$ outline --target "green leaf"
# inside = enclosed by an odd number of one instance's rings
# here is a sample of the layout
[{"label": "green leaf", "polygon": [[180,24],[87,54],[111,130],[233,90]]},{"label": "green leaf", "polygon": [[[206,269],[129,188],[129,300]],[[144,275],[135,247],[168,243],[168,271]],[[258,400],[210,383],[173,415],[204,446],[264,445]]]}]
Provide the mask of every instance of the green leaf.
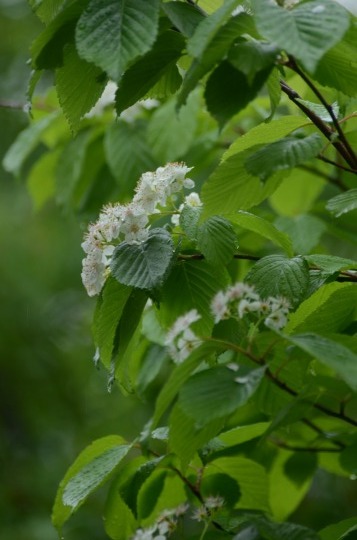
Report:
[{"label": "green leaf", "polygon": [[166,470],[159,469],[153,472],[147,480],[143,484],[139,491],[137,500],[138,506],[138,516],[143,526],[152,525],[153,521],[158,520],[159,516],[163,514],[165,510],[176,507],[187,500],[187,495],[185,491],[182,479],[178,477],[177,473],[167,468]]},{"label": "green leaf", "polygon": [[133,289],[123,285],[113,278],[109,277],[105,284],[99,299],[93,322],[93,332],[95,343],[99,350],[99,355],[101,360],[105,367],[109,369],[113,354],[115,337],[118,325],[123,313],[124,308]]},{"label": "green leaf", "polygon": [[75,191],[78,185],[85,162],[88,147],[91,140],[92,133],[88,130],[83,130],[74,138],[69,140],[69,142],[65,145],[56,169],[56,199],[59,204],[70,206],[74,198]]},{"label": "green leaf", "polygon": [[186,105],[181,108],[178,113],[176,109],[176,102],[173,98],[161,106],[154,112],[148,125],[147,138],[148,143],[155,157],[163,163],[179,159],[187,152],[195,138],[198,116],[202,104],[200,94],[198,91],[191,94]]},{"label": "green leaf", "polygon": [[178,2],[170,1],[162,4],[162,8],[171,21],[174,26],[186,37],[191,37],[199,23],[204,19],[204,15],[202,13],[195,5],[179,3]]},{"label": "green leaf", "polygon": [[308,331],[329,333],[342,331],[352,320],[357,300],[357,291],[353,284],[349,283],[331,283],[324,285],[320,288],[300,305],[296,312],[291,314],[289,322],[285,329],[285,332],[304,332]]},{"label": "green leaf", "polygon": [[226,55],[232,43],[239,36],[244,33],[251,32],[252,18],[245,13],[241,13],[237,16],[230,18],[226,24],[219,28],[217,32],[208,44],[204,51],[199,59],[194,59],[186,73],[181,91],[178,98],[178,104],[181,105],[185,102],[189,94],[197,85],[200,80],[216,66]]},{"label": "green leaf", "polygon": [[132,445],[123,444],[109,449],[86,465],[74,476],[70,479],[64,489],[62,498],[64,505],[71,507],[73,512],[87,499],[89,495],[105,482],[115,470],[118,465],[127,454]]},{"label": "green leaf", "polygon": [[357,526],[357,517],[353,517],[339,522],[329,526],[319,531],[319,535],[322,540],[341,540],[342,535],[348,531],[352,527]]},{"label": "green leaf", "polygon": [[197,426],[194,419],[183,411],[179,404],[175,404],[170,416],[170,426],[169,439],[170,449],[180,458],[182,469],[185,469],[193,457],[197,450],[203,447],[203,445],[213,438],[222,429],[224,422],[224,418],[220,418],[208,419],[204,426]]},{"label": "green leaf", "polygon": [[304,256],[308,263],[317,267],[323,270],[332,274],[338,271],[342,270],[353,269],[357,270],[357,261],[331,255],[315,254],[311,254],[311,255]]},{"label": "green leaf", "polygon": [[[269,471],[270,493],[270,501],[273,519],[280,521],[286,520],[299,505],[310,488],[312,481],[311,477],[305,480],[304,484],[298,485],[289,478],[285,472],[285,463],[289,460],[293,453],[286,450],[279,450],[277,455],[272,463]],[[282,498],[282,492],[284,495]]]},{"label": "green leaf", "polygon": [[[228,277],[226,273],[202,260],[192,260],[190,261],[179,261],[172,270],[162,289],[162,304],[159,314],[164,326],[171,326],[177,318],[194,307],[197,309],[202,318],[195,325],[195,330],[200,334],[209,336],[213,326],[213,318],[210,307],[211,301],[215,294],[226,286]],[[179,295],[176,293],[180,291]]]},{"label": "green leaf", "polygon": [[[116,95],[116,110],[118,114],[134,104],[145,96],[175,64],[177,60],[180,56],[185,44],[183,37],[179,33],[169,30],[160,35],[153,47],[144,57],[140,59],[127,70],[122,77]],[[178,75],[178,86],[173,90],[176,90],[180,84],[181,79]]]},{"label": "green leaf", "polygon": [[242,211],[237,212],[239,213],[231,214],[226,216],[231,222],[236,224],[243,228],[256,233],[270,240],[275,244],[283,248],[289,257],[293,255],[293,250],[290,238],[285,233],[278,230],[274,225],[262,218],[253,214]]},{"label": "green leaf", "polygon": [[279,187],[271,196],[269,200],[270,206],[280,215],[294,217],[309,212],[313,206],[315,201],[325,187],[325,181],[317,176],[314,172],[303,170],[301,167],[291,170],[288,177],[284,179]]},{"label": "green leaf", "polygon": [[266,82],[266,87],[269,95],[271,112],[269,116],[265,120],[266,122],[271,121],[280,102],[282,94],[280,83],[280,73],[277,68],[273,68]]},{"label": "green leaf", "polygon": [[155,169],[157,167],[157,163],[146,140],[146,133],[142,126],[132,123],[128,123],[119,120],[118,122],[109,124],[105,135],[104,146],[107,160],[110,170],[120,186],[125,186],[126,190],[130,186],[134,186],[142,173]]},{"label": "green leaf", "polygon": [[230,50],[228,56],[229,62],[238,70],[245,74],[250,82],[258,72],[268,69],[272,69],[279,51],[274,44],[253,40],[235,43],[233,47]]},{"label": "green leaf", "polygon": [[121,478],[118,478],[118,480],[113,482],[106,501],[103,519],[104,523],[105,531],[112,540],[126,540],[134,535],[137,526],[135,518],[132,512],[121,496],[119,492]]},{"label": "green leaf", "polygon": [[140,345],[141,330],[140,323],[143,311],[147,302],[147,294],[143,291],[139,289],[134,289],[131,293],[125,305],[115,336],[115,345],[113,353],[115,357],[115,378],[124,392],[133,393],[138,375],[141,359],[143,352],[139,345]]},{"label": "green leaf", "polygon": [[202,211],[202,207],[193,207],[188,205],[184,205],[184,207],[180,213],[179,222],[181,228],[185,232],[189,239],[193,240],[197,240],[198,225]]},{"label": "green leaf", "polygon": [[243,72],[239,71],[228,61],[223,61],[213,72],[206,83],[205,98],[208,110],[217,121],[221,127],[233,116],[247,106],[255,97],[269,75],[270,68],[267,68],[257,73],[251,82]]},{"label": "green leaf", "polygon": [[50,21],[47,27],[42,31],[31,45],[31,50],[32,66],[36,69],[51,69],[63,66],[63,49],[66,43],[71,43],[73,39],[76,21],[82,12],[87,3],[87,0],[79,0],[75,2],[67,2],[63,9],[59,11],[56,17]]},{"label": "green leaf", "polygon": [[271,540],[319,540],[318,534],[313,530],[303,526],[291,523],[277,523],[269,522],[265,520],[258,518],[257,523],[260,534],[262,534],[264,539]]},{"label": "green leaf", "polygon": [[190,377],[182,387],[179,394],[178,403],[184,413],[195,421],[198,427],[204,426],[212,420],[220,418],[225,418],[247,402],[257,389],[264,375],[265,368],[261,368],[241,374],[241,368],[238,373],[224,366],[218,366],[213,368],[204,370]]},{"label": "green leaf", "polygon": [[111,262],[111,268],[113,276],[122,284],[138,288],[151,290],[159,287],[162,283],[168,271],[174,255],[174,246],[170,234],[162,228],[150,229],[148,240],[139,244],[130,244],[124,241],[115,248]]},{"label": "green leaf", "polygon": [[99,68],[81,59],[78,55],[74,43],[69,43],[65,45],[63,52],[63,65],[56,70],[56,88],[58,99],[65,116],[69,123],[73,131],[77,131],[80,121],[86,113],[90,111],[101,95],[105,87],[107,81],[105,76]]},{"label": "green leaf", "polygon": [[287,335],[286,339],[318,360],[323,364],[327,366],[337,373],[347,384],[351,388],[357,392],[357,355],[345,346],[335,341],[313,333],[307,333],[299,335]]},{"label": "green leaf", "polygon": [[45,153],[34,165],[31,170],[28,177],[27,186],[33,202],[35,210],[39,210],[55,193],[55,172],[60,154],[59,150],[51,152]]},{"label": "green leaf", "polygon": [[231,224],[225,218],[218,216],[212,216],[200,226],[197,237],[197,247],[203,254],[207,261],[213,265],[219,265],[224,266],[232,260],[233,255],[236,251],[237,247],[237,237]]},{"label": "green leaf", "polygon": [[294,217],[280,216],[275,222],[276,227],[291,238],[292,243],[295,253],[302,254],[307,254],[316,247],[326,229],[325,223],[320,219],[314,216],[307,214],[301,214]]},{"label": "green leaf", "polygon": [[195,369],[205,360],[209,358],[213,354],[218,354],[224,351],[224,347],[214,342],[205,342],[192,352],[188,358],[181,364],[175,367],[168,380],[163,387],[158,397],[156,402],[154,415],[152,423],[152,428],[156,427],[160,419],[172,402],[178,393],[184,383]]},{"label": "green leaf", "polygon": [[252,4],[255,11],[254,17],[259,31],[262,35],[299,60],[308,71],[314,72],[319,61],[326,52],[339,42],[347,30],[350,24],[348,13],[334,1],[326,0],[322,3],[316,0],[299,4],[292,10],[287,10],[265,0],[253,0]]},{"label": "green leaf", "polygon": [[275,172],[281,170],[291,169],[315,157],[324,146],[324,142],[320,136],[316,133],[302,139],[293,137],[288,137],[267,145],[261,148],[247,159],[246,163],[246,167],[249,173],[255,176],[259,176],[264,181]]},{"label": "green leaf", "polygon": [[76,30],[76,42],[79,55],[85,60],[92,62],[102,69],[114,80],[118,82],[126,69],[136,58],[148,52],[155,41],[158,29],[159,7],[159,0],[152,0],[148,2],[144,0],[92,0],[79,19]]},{"label": "green leaf", "polygon": [[29,3],[32,9],[39,18],[46,24],[48,24],[58,14],[65,4],[67,0],[29,0]]},{"label": "green leaf", "polygon": [[264,469],[260,464],[248,459],[240,457],[224,457],[212,461],[206,467],[203,474],[203,479],[212,474],[222,473],[226,474],[237,482],[241,492],[241,496],[236,505],[236,508],[254,510],[261,510],[265,512],[269,512],[268,478]]},{"label": "green leaf", "polygon": [[326,207],[335,217],[339,217],[344,214],[356,209],[357,207],[357,189],[350,189],[349,191],[340,194],[334,197],[328,201]]},{"label": "green leaf", "polygon": [[3,162],[3,166],[6,171],[18,176],[23,164],[38,144],[46,130],[51,126],[58,117],[58,112],[54,112],[44,117],[40,120],[31,124],[24,130],[20,133],[14,143],[10,147],[4,157]]},{"label": "green leaf", "polygon": [[243,426],[239,426],[224,432],[219,435],[218,439],[226,446],[234,446],[239,445],[256,438],[261,436],[266,431],[270,424],[269,422],[258,422],[260,423],[251,424]]},{"label": "green leaf", "polygon": [[275,191],[282,179],[282,172],[278,173],[270,178],[264,186],[258,178],[248,173],[244,164],[248,156],[249,156],[253,150],[249,149],[245,151],[234,155],[227,160],[222,162],[203,186],[201,194],[201,199],[203,203],[203,218],[213,215],[234,213],[238,210],[247,210],[261,202]]},{"label": "green leaf", "polygon": [[254,146],[261,144],[266,144],[271,143],[310,123],[307,119],[301,116],[290,116],[288,115],[273,121],[268,124],[264,123],[258,125],[250,130],[245,134],[235,140],[224,154],[222,160],[227,160],[228,158]]},{"label": "green leaf", "polygon": [[325,54],[320,61],[314,74],[314,78],[323,85],[331,87],[341,91],[348,96],[355,96],[357,85],[357,45],[357,26],[354,21],[342,40]]},{"label": "green leaf", "polygon": [[[312,102],[299,98],[298,97],[296,101],[304,105],[318,116],[325,122],[329,123],[333,122],[331,116],[324,105]],[[340,114],[338,102],[334,102],[331,106],[334,114],[337,119]]]},{"label": "green leaf", "polygon": [[356,475],[357,473],[357,442],[356,437],[351,445],[346,448],[341,452],[340,457],[340,462],[343,468],[351,474]]},{"label": "green leaf", "polygon": [[[52,523],[57,529],[61,529],[63,525],[71,515],[91,492],[99,486],[110,474],[130,448],[122,437],[116,435],[112,435],[101,438],[95,441],[84,450],[80,454],[68,470],[60,484],[57,492],[52,514]],[[83,471],[88,472],[88,481],[84,480],[83,487],[77,496],[76,490],[70,487],[66,495],[67,504],[63,499],[64,494],[71,482],[78,478],[72,485],[74,487],[83,475]]]},{"label": "green leaf", "polygon": [[189,54],[195,58],[200,58],[203,54],[210,43],[222,26],[231,16],[231,14],[234,9],[243,0],[226,0],[222,6],[209,16],[203,19],[201,23],[197,27],[194,33],[187,43],[187,50]]},{"label": "green leaf", "polygon": [[251,269],[246,278],[248,282],[254,284],[259,294],[264,298],[271,296],[282,296],[286,298],[291,302],[292,306],[297,306],[303,299],[307,291],[309,283],[309,277],[308,266],[302,257],[287,258],[281,255],[269,255],[259,260]]}]

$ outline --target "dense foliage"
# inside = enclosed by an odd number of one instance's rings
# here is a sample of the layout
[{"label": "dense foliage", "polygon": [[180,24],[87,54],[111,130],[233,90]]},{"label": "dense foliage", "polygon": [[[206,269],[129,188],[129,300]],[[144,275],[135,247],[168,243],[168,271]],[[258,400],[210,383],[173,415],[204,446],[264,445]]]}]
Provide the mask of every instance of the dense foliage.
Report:
[{"label": "dense foliage", "polygon": [[124,394],[136,394],[152,412],[151,419],[132,442],[115,433],[94,441],[76,459],[61,482],[53,509],[53,523],[58,530],[98,487],[110,482],[104,513],[105,533],[114,540],[163,538],[234,538],[238,540],[347,540],[357,533],[357,516],[317,532],[288,520],[308,491],[318,467],[354,480],[357,470],[357,422],[356,259],[357,159],[356,155],[357,19],[336,1],[204,0],[196,2],[148,0],[29,0],[45,27],[31,46],[33,74],[28,88],[33,120],[5,155],[4,168],[15,175],[26,170],[29,191],[38,209],[53,197],[66,212],[76,212],[85,226],[82,280],[90,296],[98,295],[93,324],[96,362],[108,369],[108,386],[118,385]]}]

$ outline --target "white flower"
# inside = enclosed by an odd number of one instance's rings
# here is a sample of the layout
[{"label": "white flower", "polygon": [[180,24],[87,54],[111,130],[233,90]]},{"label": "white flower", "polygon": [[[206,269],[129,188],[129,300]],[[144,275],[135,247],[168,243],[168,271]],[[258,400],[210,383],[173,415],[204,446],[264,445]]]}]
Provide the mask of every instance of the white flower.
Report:
[{"label": "white flower", "polygon": [[226,293],[219,291],[214,297],[211,302],[211,311],[214,317],[215,324],[224,319],[229,318],[229,299]]},{"label": "white flower", "polygon": [[202,202],[199,196],[196,192],[193,192],[191,193],[185,197],[184,204],[191,207],[200,207],[202,206]]},{"label": "white flower", "polygon": [[165,343],[168,348],[169,353],[173,360],[179,363],[183,362],[190,354],[194,349],[198,347],[201,342],[195,333],[190,329],[190,325],[202,318],[201,317],[195,308],[184,315],[178,318],[167,334]]},{"label": "white flower", "polygon": [[204,500],[204,504],[207,509],[214,510],[221,508],[224,504],[224,499],[220,496],[209,496]]},{"label": "white flower", "polygon": [[138,204],[133,202],[123,207],[122,215],[121,219],[122,219],[121,231],[125,236],[125,241],[129,243],[135,243],[145,241],[148,237],[148,231],[145,227],[148,223],[149,219],[147,214],[143,208]]}]

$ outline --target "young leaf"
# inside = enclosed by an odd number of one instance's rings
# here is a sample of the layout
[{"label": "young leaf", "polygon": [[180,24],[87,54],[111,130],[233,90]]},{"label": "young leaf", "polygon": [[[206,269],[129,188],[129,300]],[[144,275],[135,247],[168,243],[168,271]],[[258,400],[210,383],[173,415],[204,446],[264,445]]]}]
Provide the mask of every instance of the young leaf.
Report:
[{"label": "young leaf", "polygon": [[283,248],[288,256],[293,256],[293,250],[290,238],[285,233],[278,230],[274,225],[262,218],[251,213],[240,211],[234,214],[230,214],[226,216],[231,222],[236,224],[243,228],[254,232],[270,240],[277,245]]},{"label": "young leaf", "polygon": [[323,147],[324,143],[319,134],[313,134],[304,138],[287,137],[268,145],[266,145],[250,156],[246,161],[245,165],[249,173],[255,176],[259,176],[264,181],[275,172],[280,170],[291,169],[315,157]]},{"label": "young leaf", "polygon": [[255,11],[254,17],[259,31],[266,38],[279,46],[283,50],[297,58],[308,71],[314,72],[319,61],[323,55],[337,43],[338,43],[348,29],[350,23],[348,13],[336,3],[330,0],[325,0],[322,5],[320,1],[311,1],[298,4],[293,10],[287,10],[265,0],[253,0],[252,4]]},{"label": "young leaf", "polygon": [[326,207],[335,217],[339,217],[344,214],[356,209],[357,207],[357,189],[350,189],[349,191],[340,194],[334,197],[328,201]]},{"label": "young leaf", "polygon": [[257,389],[264,375],[264,368],[253,370],[242,375],[224,366],[218,366],[213,368],[204,370],[190,377],[182,387],[179,394],[178,404],[184,413],[195,421],[197,427],[202,427],[212,420],[220,418],[225,418],[247,402]]},{"label": "young leaf", "polygon": [[281,255],[269,255],[259,260],[252,268],[246,278],[248,282],[254,284],[259,294],[264,298],[271,296],[282,296],[287,298],[295,308],[301,302],[306,294],[309,283],[309,275],[308,266],[302,257],[287,258]]},{"label": "young leaf", "polygon": [[351,388],[356,392],[357,390],[357,355],[345,346],[335,341],[319,335],[311,333],[297,335],[291,335],[285,336],[289,341],[336,372],[347,384]]},{"label": "young leaf", "polygon": [[[95,441],[84,450],[80,454],[68,470],[60,484],[57,492],[52,514],[52,523],[57,529],[61,529],[63,525],[89,494],[101,484],[116,467],[130,449],[130,445],[126,444],[123,438],[119,436],[114,435],[104,437]],[[75,488],[79,480],[83,475],[83,471],[88,473],[88,481],[85,480],[78,494]],[[73,480],[72,487],[68,489],[66,498],[67,503],[63,500],[64,492]]]},{"label": "young leaf", "polygon": [[357,270],[357,260],[348,259],[332,255],[314,254],[305,256],[305,258],[309,264],[316,266],[321,269],[332,274],[338,271],[343,270],[352,269]]},{"label": "young leaf", "polygon": [[234,254],[237,248],[237,238],[232,226],[225,218],[218,216],[212,216],[200,226],[197,237],[197,246],[209,263],[213,265],[224,266],[231,261]]},{"label": "young leaf", "polygon": [[198,224],[200,219],[202,208],[200,207],[193,207],[188,205],[184,205],[184,207],[180,213],[179,222],[181,228],[185,232],[189,239],[196,240],[197,238],[198,228],[199,230]]},{"label": "young leaf", "polygon": [[91,0],[78,21],[76,31],[76,43],[79,55],[85,60],[92,62],[102,69],[114,80],[119,82],[123,73],[133,60],[146,53],[155,41],[158,29],[159,7],[159,0],[152,0],[148,2],[144,0]]},{"label": "young leaf", "polygon": [[79,57],[73,43],[69,43],[65,45],[63,52],[63,65],[56,70],[56,89],[60,105],[73,131],[77,131],[80,121],[86,113],[90,111],[101,95],[105,87],[107,81],[105,76],[99,68],[87,62]]},{"label": "young leaf", "polygon": [[[176,61],[180,56],[185,43],[183,38],[179,33],[169,30],[161,34],[152,48],[144,57],[140,59],[127,70],[122,77],[116,95],[116,109],[118,114],[134,104],[145,96],[176,63]],[[181,79],[179,75],[178,80],[180,85]]]},{"label": "young leaf", "polygon": [[113,540],[126,540],[134,535],[137,526],[135,518],[132,512],[121,496],[119,491],[121,478],[118,478],[118,481],[114,481],[111,486],[108,495],[105,506],[104,515],[103,517],[105,530],[108,536]]},{"label": "young leaf", "polygon": [[149,236],[147,240],[139,244],[130,244],[124,241],[116,247],[114,251],[111,263],[111,268],[113,276],[122,284],[138,288],[151,290],[159,287],[162,283],[167,273],[174,255],[174,246],[170,234],[165,230],[161,228],[158,228],[149,230]]}]

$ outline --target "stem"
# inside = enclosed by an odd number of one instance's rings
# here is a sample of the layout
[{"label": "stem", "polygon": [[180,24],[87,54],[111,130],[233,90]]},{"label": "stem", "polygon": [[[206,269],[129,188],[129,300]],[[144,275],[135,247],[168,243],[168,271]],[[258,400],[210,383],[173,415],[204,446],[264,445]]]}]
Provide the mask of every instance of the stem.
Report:
[{"label": "stem", "polygon": [[272,443],[281,448],[282,448],[293,451],[304,452],[317,453],[321,452],[332,453],[336,453],[340,452],[340,448],[324,447],[302,447],[288,444],[278,439],[269,439]]},{"label": "stem", "polygon": [[336,186],[339,187],[341,191],[346,191],[349,189],[340,178],[335,178],[324,172],[315,167],[314,167],[307,165],[303,165],[303,164],[298,166],[298,168],[304,170],[322,178]]},{"label": "stem", "polygon": [[338,134],[339,138],[346,150],[350,158],[350,163],[353,169],[357,169],[357,158],[354,152],[344,134],[339,123],[332,106],[328,103],[315,85],[301,69],[293,57],[289,55],[289,60],[287,66],[294,71],[300,76],[313,92],[325,108],[329,114],[332,120],[334,126]]},{"label": "stem", "polygon": [[357,174],[357,166],[354,159],[353,159],[343,143],[339,140],[335,140],[335,131],[330,128],[323,120],[305,105],[299,101],[301,98],[298,93],[289,86],[285,81],[281,80],[280,85],[282,90],[296,106],[302,110],[307,117],[312,121],[319,130],[336,149],[351,168],[353,173]]},{"label": "stem", "polygon": [[[214,338],[204,338],[205,341],[211,341],[223,345],[229,349],[244,355],[245,356],[257,365],[266,367],[265,374],[272,382],[282,390],[294,397],[298,397],[299,393],[284,382],[277,378],[267,365],[264,358],[258,358],[251,353],[251,352],[244,349],[238,345],[222,340]],[[345,414],[344,410],[337,412],[330,409],[318,403],[306,400],[306,402],[311,404],[314,408],[327,415],[336,418],[354,426],[357,426],[357,421]],[[323,434],[322,430],[320,434]]]},{"label": "stem", "polygon": [[346,167],[345,166],[327,158],[321,154],[320,153],[317,157],[317,159],[318,159],[334,166],[340,169],[351,173],[356,174],[357,170]]}]

